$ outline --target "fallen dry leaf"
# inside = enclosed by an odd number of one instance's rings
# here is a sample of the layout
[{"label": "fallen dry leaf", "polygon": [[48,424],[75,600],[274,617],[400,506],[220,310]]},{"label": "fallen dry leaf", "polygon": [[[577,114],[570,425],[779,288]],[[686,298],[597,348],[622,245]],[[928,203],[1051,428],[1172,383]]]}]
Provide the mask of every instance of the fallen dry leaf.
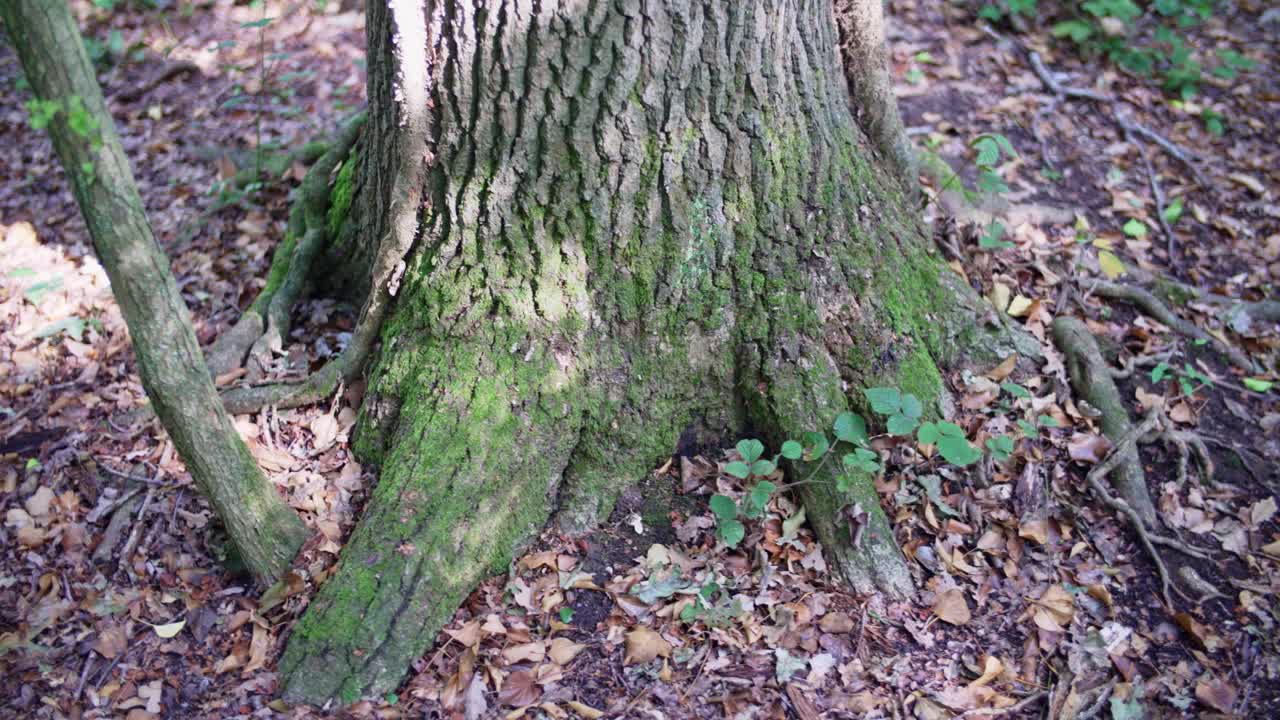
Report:
[{"label": "fallen dry leaf", "polygon": [[626,649],[624,659],[624,664],[643,664],[651,661],[658,657],[669,657],[672,649],[671,644],[655,631],[643,626],[639,626],[626,635]]},{"label": "fallen dry leaf", "polygon": [[960,626],[968,624],[971,619],[971,614],[964,592],[958,588],[954,588],[937,593],[933,606],[933,611],[938,618],[950,624]]}]

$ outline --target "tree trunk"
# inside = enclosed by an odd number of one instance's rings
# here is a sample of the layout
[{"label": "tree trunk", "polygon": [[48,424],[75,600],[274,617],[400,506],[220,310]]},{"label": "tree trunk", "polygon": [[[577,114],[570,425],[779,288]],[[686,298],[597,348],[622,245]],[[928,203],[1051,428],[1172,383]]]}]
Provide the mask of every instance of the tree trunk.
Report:
[{"label": "tree trunk", "polygon": [[64,0],[0,0],[0,14],[37,98],[31,115],[47,120],[50,134],[132,337],[142,382],[154,409],[199,488],[210,501],[246,565],[261,584],[269,585],[287,570],[308,531],[267,481],[225,412],[204,363],[188,314],[163,252],[154,239],[127,162],[73,18]]},{"label": "tree trunk", "polygon": [[[748,428],[774,442],[830,427],[838,413],[862,404],[861,388],[887,384],[914,393],[939,415],[946,393],[939,370],[972,346],[995,358],[1010,338],[996,323],[981,323],[981,300],[937,259],[892,175],[875,163],[849,109],[830,0],[653,0],[639,3],[426,2],[369,3],[370,105],[364,184],[375,218],[404,218],[388,185],[415,125],[414,78],[426,69],[429,92],[424,151],[433,159],[403,274],[391,278],[395,297],[362,412],[356,450],[381,466],[381,479],[333,577],[323,586],[291,637],[281,668],[286,698],[320,703],[390,692],[479,579],[506,568],[515,551],[550,519],[567,531],[583,531],[608,515],[621,488],[644,477],[691,427],[736,434]],[[908,594],[913,583],[869,476],[860,476],[848,497],[837,492],[832,462],[800,494],[834,570],[859,591]],[[855,502],[867,515],[864,531],[855,534],[842,517]]]}]

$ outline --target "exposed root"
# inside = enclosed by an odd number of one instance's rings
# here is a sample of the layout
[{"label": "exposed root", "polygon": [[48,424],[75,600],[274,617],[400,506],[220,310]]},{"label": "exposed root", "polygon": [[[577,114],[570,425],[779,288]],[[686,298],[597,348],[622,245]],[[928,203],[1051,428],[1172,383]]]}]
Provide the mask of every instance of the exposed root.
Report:
[{"label": "exposed root", "polygon": [[1101,297],[1130,303],[1145,314],[1167,326],[1181,335],[1210,344],[1234,365],[1248,372],[1253,371],[1253,364],[1248,355],[1237,348],[1216,338],[1194,324],[1177,315],[1162,301],[1144,288],[1099,279],[1091,282],[1090,290]]},{"label": "exposed root", "polygon": [[273,258],[266,285],[235,326],[218,338],[205,355],[213,376],[221,376],[243,365],[248,355],[250,379],[260,378],[269,367],[272,354],[280,351],[289,330],[291,309],[303,292],[314,259],[327,241],[325,214],[328,208],[330,176],[341,161],[347,157],[365,119],[365,112],[360,112],[347,121],[333,142],[308,172],[301,185],[301,196],[291,212],[285,241],[279,246]]},{"label": "exposed root", "polygon": [[1155,535],[1134,507],[1123,499],[1114,496],[1110,493],[1104,480],[1114,469],[1130,461],[1135,455],[1138,440],[1160,427],[1160,414],[1154,409],[1146,415],[1142,421],[1116,442],[1112,451],[1107,458],[1088,473],[1087,482],[1096,495],[1106,504],[1127,519],[1157,568],[1161,580],[1163,600],[1168,608],[1174,607],[1169,589],[1182,593],[1173,583],[1165,562],[1155,546],[1157,542],[1164,545],[1171,545],[1179,549],[1186,548],[1185,544],[1170,538]]},{"label": "exposed root", "polygon": [[1059,317],[1054,321],[1052,329],[1055,342],[1064,355],[1071,382],[1076,393],[1101,413],[1099,423],[1103,432],[1114,444],[1113,461],[1107,464],[1109,473],[1114,468],[1112,483],[1143,523],[1154,526],[1157,521],[1156,511],[1150,497],[1141,463],[1133,443],[1127,449],[1122,447],[1121,440],[1132,434],[1133,430],[1128,411],[1112,378],[1111,368],[1104,359],[1094,337],[1080,320],[1069,317]]},{"label": "exposed root", "polygon": [[1167,428],[1160,433],[1160,438],[1177,448],[1179,454],[1178,473],[1178,486],[1185,486],[1189,479],[1190,474],[1189,470],[1190,460],[1194,456],[1203,478],[1207,481],[1212,482],[1214,473],[1214,465],[1207,447],[1203,439],[1197,434],[1191,431]]}]

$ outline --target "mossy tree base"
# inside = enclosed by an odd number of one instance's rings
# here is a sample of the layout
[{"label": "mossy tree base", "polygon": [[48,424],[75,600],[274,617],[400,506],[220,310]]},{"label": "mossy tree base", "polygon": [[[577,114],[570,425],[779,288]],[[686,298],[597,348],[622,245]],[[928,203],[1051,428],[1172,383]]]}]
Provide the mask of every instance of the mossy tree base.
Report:
[{"label": "mossy tree base", "polygon": [[[991,357],[1008,353],[1009,333],[979,316],[982,302],[935,258],[896,181],[876,166],[849,112],[830,3],[672,1],[643,4],[543,5],[534,12],[515,2],[446,3],[426,19],[432,81],[431,173],[413,250],[406,259],[362,411],[356,451],[381,467],[381,479],[336,571],[296,627],[280,666],[286,699],[324,704],[391,692],[479,579],[505,569],[518,548],[551,519],[567,530],[584,530],[607,516],[621,488],[644,477],[693,426],[740,434],[747,426],[772,443],[826,427],[871,385],[901,386],[937,408],[946,393],[938,368],[975,346]],[[805,486],[802,501],[836,571],[859,590],[907,594],[913,583],[869,476],[845,496],[831,478]],[[378,114],[397,107],[389,78],[406,52],[389,46],[393,23],[381,3],[369,5],[371,92],[368,149],[395,146],[379,133],[400,133],[401,124]],[[851,533],[842,511],[856,504],[867,519],[864,532]],[[374,191],[387,183],[366,175],[357,186]],[[391,208],[394,193],[373,196]]]}]

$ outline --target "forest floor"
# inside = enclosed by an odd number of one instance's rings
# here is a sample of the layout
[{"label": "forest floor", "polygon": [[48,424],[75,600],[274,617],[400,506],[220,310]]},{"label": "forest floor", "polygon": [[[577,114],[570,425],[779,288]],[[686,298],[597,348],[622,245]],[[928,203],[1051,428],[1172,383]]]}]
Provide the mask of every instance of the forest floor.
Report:
[{"label": "forest floor", "polygon": [[[656,468],[644,494],[626,495],[608,526],[580,541],[544,535],[505,575],[489,579],[470,596],[398,693],[345,710],[351,717],[742,717],[1280,717],[1280,534],[1275,496],[1280,485],[1280,335],[1275,324],[1246,326],[1210,298],[1175,306],[1212,339],[1196,343],[1121,302],[1101,300],[1080,277],[1159,272],[1216,295],[1274,300],[1280,279],[1280,16],[1257,0],[1238,2],[1184,33],[1207,63],[1196,95],[1185,100],[1049,36],[1049,24],[984,30],[972,13],[947,3],[894,1],[890,44],[905,118],[914,138],[976,181],[974,139],[1000,133],[1017,151],[994,168],[1008,186],[1000,238],[967,207],[939,200],[925,209],[955,270],[1043,343],[1046,361],[1037,373],[1011,375],[1007,364],[949,376],[960,423],[981,439],[1030,419],[1037,428],[1003,461],[965,472],[888,435],[875,438],[887,466],[878,487],[922,591],[908,602],[860,599],[829,583],[818,546],[794,503],[778,495],[735,551],[716,541],[708,494],[742,495],[747,488],[723,470],[734,449],[701,449]],[[223,569],[221,533],[158,423],[121,420],[144,398],[123,324],[52,149],[17,100],[0,108],[0,508],[0,717],[321,717],[338,713],[280,704],[274,667],[293,623],[333,564],[374,476],[351,457],[347,444],[356,411],[345,394],[324,406],[235,418],[269,477],[316,532],[288,579],[265,594]],[[221,0],[167,9],[79,10],[154,229],[168,253],[203,343],[227,329],[260,287],[304,167],[289,167],[261,187],[238,193],[228,181],[257,161],[253,147],[291,148],[332,130],[363,98],[363,15],[311,12],[309,2],[252,7]],[[1087,472],[1110,452],[1090,409],[1075,398],[1046,328],[1058,313],[1083,317],[1115,365],[1137,368],[1118,384],[1134,418],[1154,409],[1208,444],[1213,472],[1192,463],[1181,473],[1177,446],[1156,441],[1141,448],[1148,486],[1166,529],[1207,556],[1193,561],[1163,547],[1178,589],[1166,607],[1156,567],[1127,523],[1089,493]],[[306,302],[273,374],[295,378],[320,365],[350,337],[352,309],[321,298]],[[0,39],[0,85],[11,99],[26,97],[13,51]],[[1052,82],[1105,94],[1104,100],[1057,96],[1036,73],[1030,53],[1037,50]],[[1218,339],[1246,350],[1258,365],[1244,374],[1211,350]],[[1127,138],[1116,115],[1152,131]]]}]

